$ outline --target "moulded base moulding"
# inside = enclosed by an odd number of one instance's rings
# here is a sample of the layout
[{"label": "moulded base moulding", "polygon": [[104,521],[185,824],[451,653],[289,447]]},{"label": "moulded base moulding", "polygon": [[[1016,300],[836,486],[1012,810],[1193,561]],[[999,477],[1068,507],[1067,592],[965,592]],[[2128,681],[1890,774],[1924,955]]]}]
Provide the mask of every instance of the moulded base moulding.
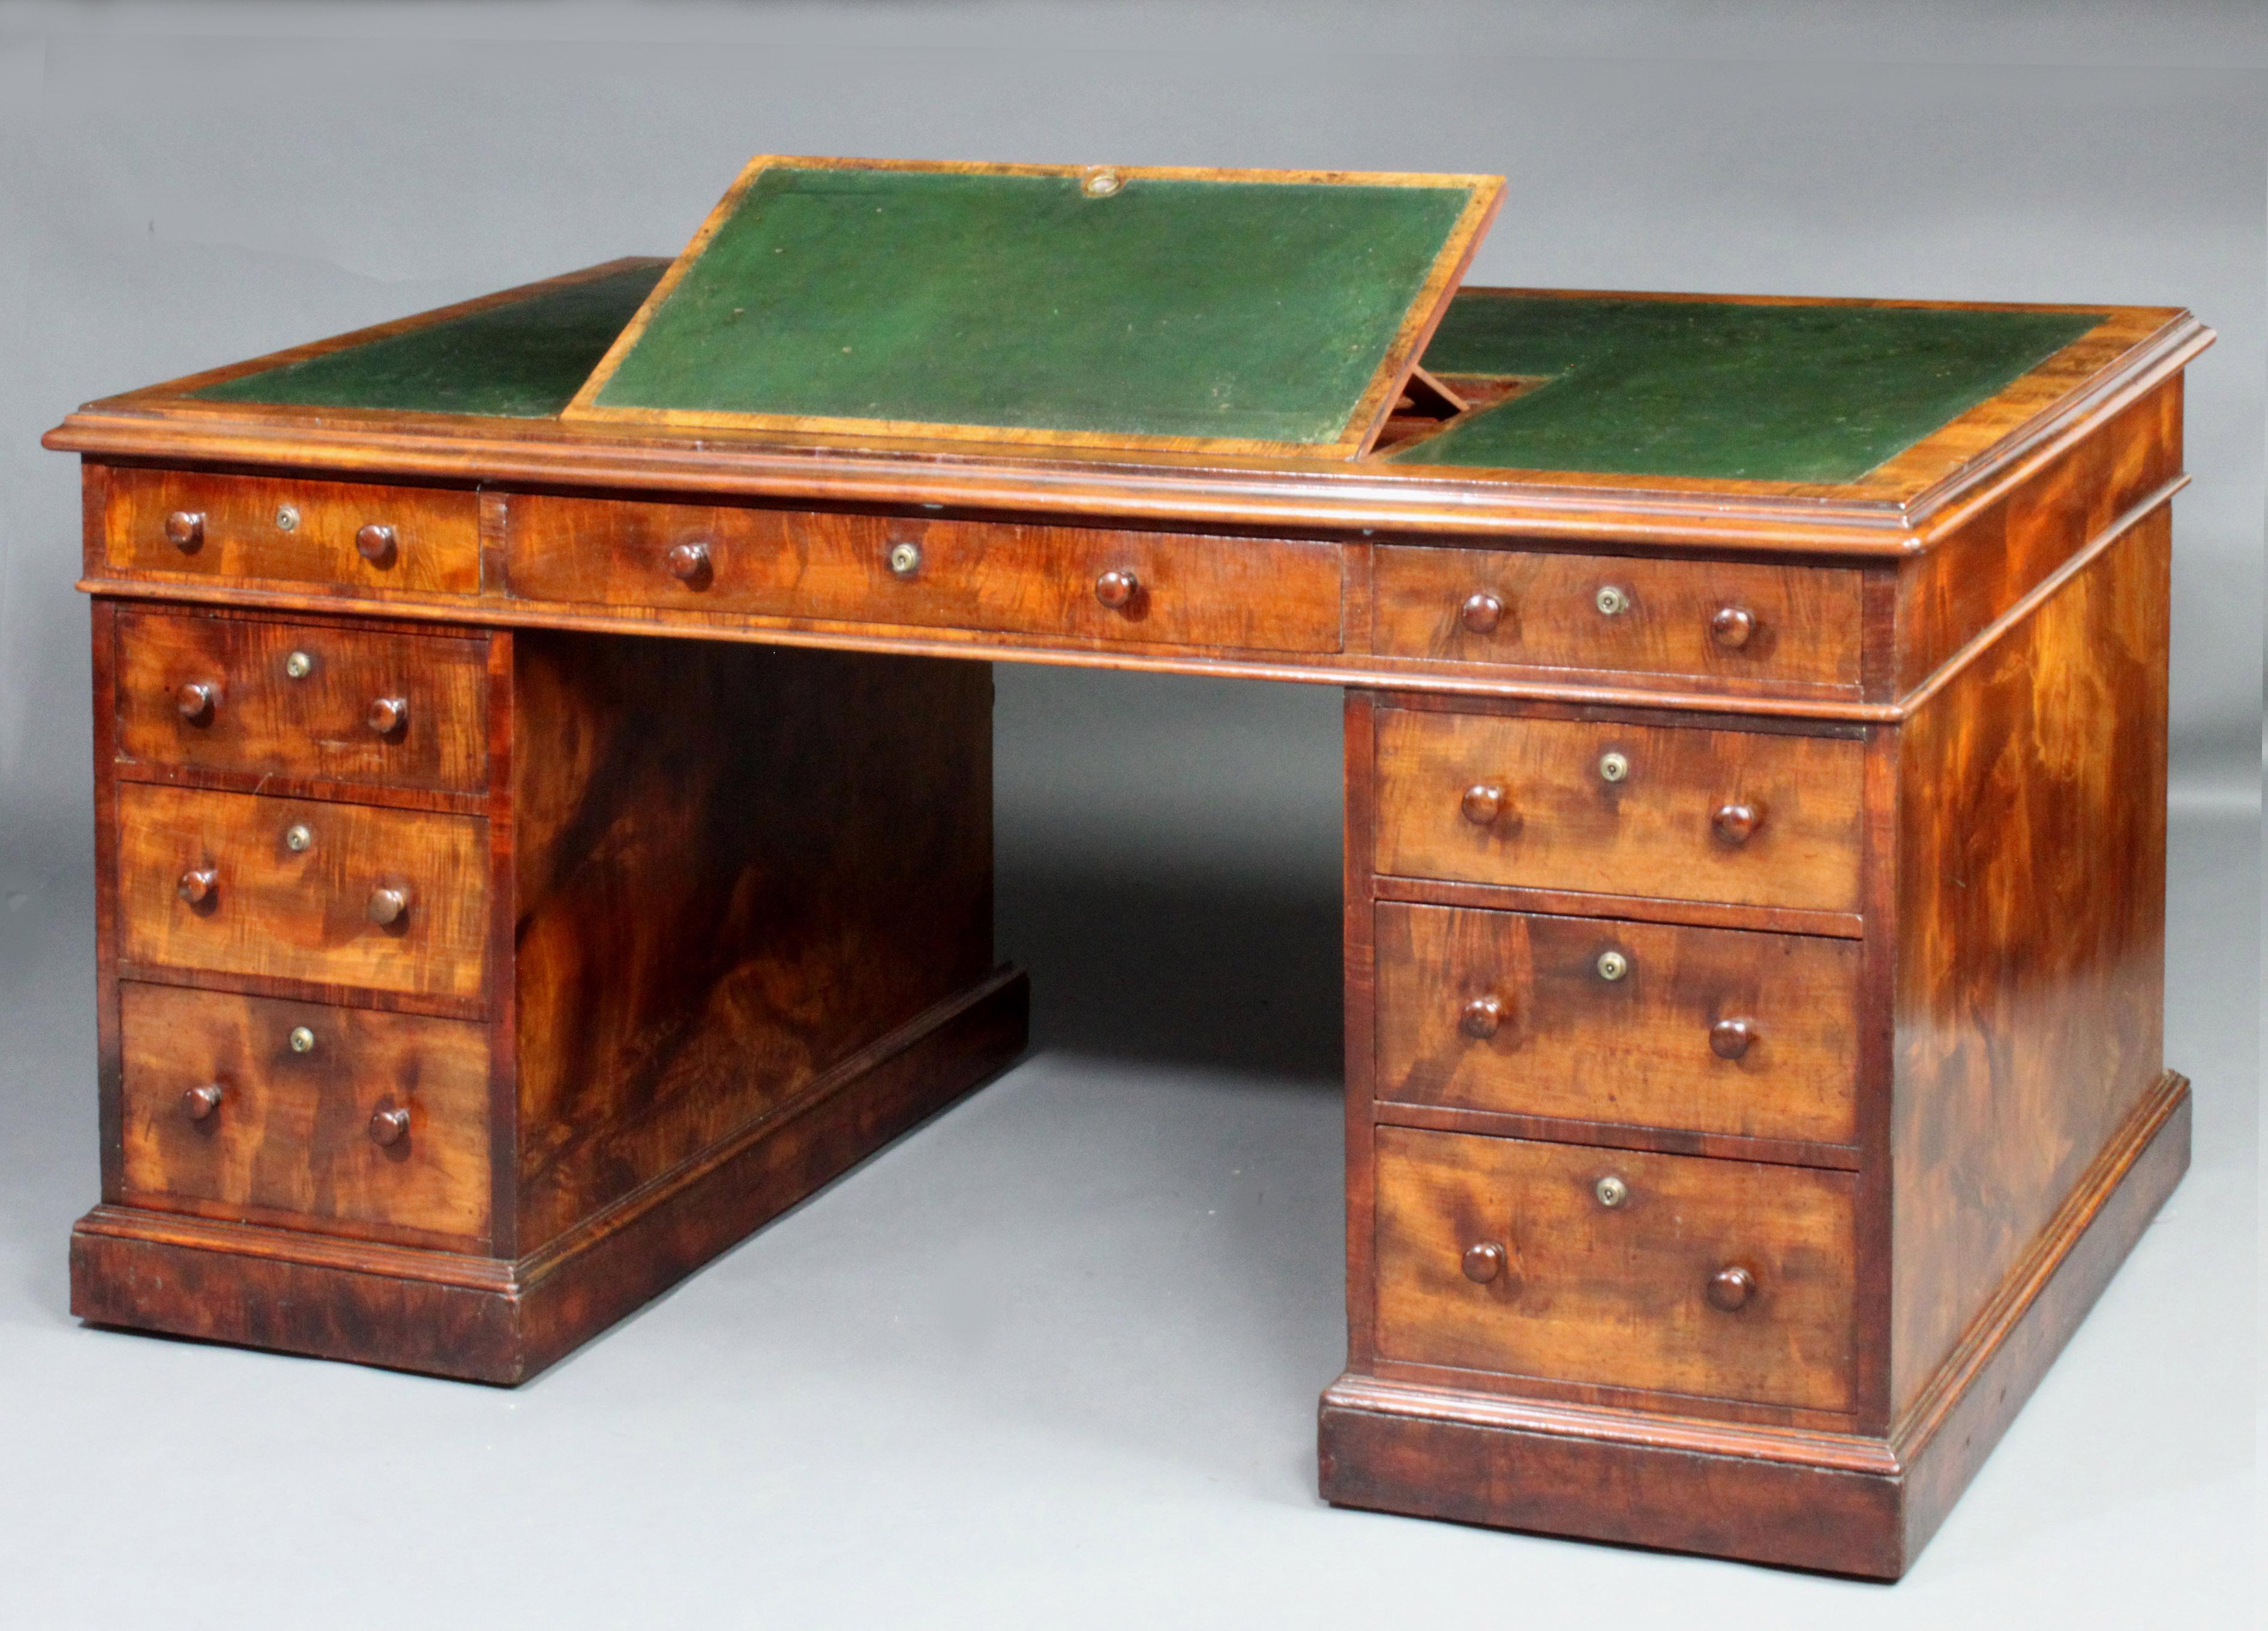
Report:
[{"label": "moulded base moulding", "polygon": [[1320,1423],[1320,1479],[1323,1497],[1337,1505],[1895,1580],[1905,1572],[2186,1170],[2191,1138],[2189,1082],[2167,1071],[2143,1097],[1993,1300],[1885,1438],[1776,1429],[1421,1387],[1349,1372],[1323,1393]]},{"label": "moulded base moulding", "polygon": [[718,1146],[518,1263],[122,1207],[98,1206],[73,1227],[70,1311],[89,1322],[509,1385],[526,1381],[915,1125],[973,1091],[1023,1052],[1028,1032],[1028,979],[1006,969],[954,1000],[934,1007],[858,1055],[854,1069],[824,1080],[792,1106]]}]

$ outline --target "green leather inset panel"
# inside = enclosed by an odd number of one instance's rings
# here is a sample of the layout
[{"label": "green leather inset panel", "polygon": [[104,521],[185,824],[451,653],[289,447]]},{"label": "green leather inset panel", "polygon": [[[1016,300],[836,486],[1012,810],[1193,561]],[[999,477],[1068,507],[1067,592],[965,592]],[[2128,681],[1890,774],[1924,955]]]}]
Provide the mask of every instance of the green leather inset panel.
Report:
[{"label": "green leather inset panel", "polygon": [[1423,361],[1431,372],[1557,376],[1548,384],[1487,409],[1390,456],[1401,463],[1829,483],[1850,483],[1993,395],[2102,321],[2102,314],[1466,294],[1454,301]]},{"label": "green leather inset panel", "polygon": [[524,299],[205,387],[192,394],[195,399],[252,403],[379,409],[532,418],[554,417],[571,399],[666,269],[653,263],[537,293]]},{"label": "green leather inset panel", "polygon": [[1340,437],[1470,196],[1463,188],[1218,181],[1133,176],[1109,197],[1086,196],[1078,177],[776,166],[762,170],[595,397],[594,407],[914,422],[1116,435],[1328,443]]}]

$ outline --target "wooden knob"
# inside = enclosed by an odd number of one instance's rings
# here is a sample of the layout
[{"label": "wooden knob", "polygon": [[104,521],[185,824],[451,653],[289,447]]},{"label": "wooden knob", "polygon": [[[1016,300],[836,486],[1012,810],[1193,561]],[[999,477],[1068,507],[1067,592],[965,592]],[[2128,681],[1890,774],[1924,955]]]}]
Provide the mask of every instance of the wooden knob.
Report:
[{"label": "wooden knob", "polygon": [[1476,784],[1468,788],[1462,796],[1461,808],[1464,818],[1476,824],[1487,825],[1494,822],[1501,813],[1504,802],[1503,788],[1492,785]]},{"label": "wooden knob", "polygon": [[174,697],[177,711],[183,720],[192,722],[200,722],[210,718],[217,703],[217,689],[209,683],[189,682],[179,687]]},{"label": "wooden knob", "polygon": [[218,1083],[208,1083],[187,1089],[183,1096],[184,1111],[191,1121],[202,1121],[210,1117],[221,1105],[225,1090]]},{"label": "wooden knob", "polygon": [[205,517],[202,512],[177,511],[168,516],[165,524],[166,533],[170,542],[183,552],[193,552],[201,547],[204,536]]},{"label": "wooden knob", "polygon": [[1753,613],[1742,608],[1728,605],[1719,609],[1712,618],[1710,627],[1712,638],[1722,648],[1736,650],[1746,646],[1756,631],[1757,621]]},{"label": "wooden knob", "polygon": [[1464,600],[1460,610],[1460,619],[1464,628],[1472,633],[1484,635],[1493,632],[1498,625],[1504,611],[1504,604],[1497,595],[1484,592],[1476,592]]},{"label": "wooden knob", "polygon": [[366,915],[371,922],[380,926],[390,926],[401,920],[409,907],[409,897],[407,889],[382,886],[372,890],[366,904]]},{"label": "wooden knob", "polygon": [[1476,1039],[1484,1039],[1497,1034],[1505,1015],[1505,1004],[1494,995],[1485,995],[1469,1001],[1462,1009],[1460,1024],[1464,1034]]},{"label": "wooden knob", "polygon": [[1712,1052],[1719,1057],[1730,1060],[1742,1058],[1756,1039],[1758,1032],[1753,1021],[1744,1018],[1726,1018],[1714,1022],[1710,1032],[1710,1042]]},{"label": "wooden knob", "polygon": [[192,905],[202,904],[210,897],[217,886],[217,870],[210,867],[197,867],[185,871],[177,882],[177,894],[181,900]]},{"label": "wooden knob", "polygon": [[356,545],[358,554],[373,565],[384,566],[391,564],[396,554],[397,535],[393,527],[378,523],[368,523],[360,528],[356,535]]},{"label": "wooden knob", "polygon": [[1761,805],[1752,802],[1729,801],[1719,806],[1714,813],[1712,822],[1717,834],[1727,843],[1737,845],[1745,843],[1762,823],[1764,815]]},{"label": "wooden knob", "polygon": [[411,1118],[406,1107],[382,1106],[374,1111],[368,1125],[369,1136],[380,1146],[393,1146],[408,1135]]},{"label": "wooden knob", "polygon": [[696,585],[709,576],[711,564],[708,545],[699,542],[686,542],[675,545],[668,550],[666,559],[667,568],[672,576],[682,582]]},{"label": "wooden knob", "polygon": [[1465,1277],[1476,1283],[1486,1283],[1495,1279],[1503,1268],[1506,1255],[1502,1246],[1494,1243],[1482,1243],[1468,1247],[1462,1255],[1462,1266]]},{"label": "wooden knob", "polygon": [[406,697],[383,697],[373,699],[366,712],[366,724],[372,732],[382,736],[389,736],[403,728],[408,720],[409,705]]},{"label": "wooden knob", "polygon": [[1137,575],[1130,571],[1113,570],[1103,573],[1097,579],[1094,587],[1095,599],[1105,608],[1115,610],[1123,609],[1132,602],[1140,587]]},{"label": "wooden knob", "polygon": [[1706,1288],[1707,1297],[1712,1305],[1724,1311],[1737,1311],[1749,1301],[1755,1290],[1755,1279],[1746,1268],[1734,1266],[1722,1268],[1711,1277]]}]

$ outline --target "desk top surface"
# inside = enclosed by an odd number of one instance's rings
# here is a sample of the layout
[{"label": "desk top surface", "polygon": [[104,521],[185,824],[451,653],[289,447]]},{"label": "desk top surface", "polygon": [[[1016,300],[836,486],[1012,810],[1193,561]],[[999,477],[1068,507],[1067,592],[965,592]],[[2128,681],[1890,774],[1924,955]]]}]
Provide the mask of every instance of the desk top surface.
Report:
[{"label": "desk top surface", "polygon": [[2097,420],[2209,344],[2212,334],[2180,309],[1990,306],[1475,289],[1456,295],[1425,355],[1425,366],[1469,405],[1445,421],[1401,417],[1369,456],[1248,458],[1078,446],[1020,446],[678,425],[575,423],[559,417],[662,276],[663,261],[616,262],[89,405],[48,438],[50,446],[98,454],[384,467],[408,474],[635,483],[646,465],[657,484],[1021,507],[1085,507],[1173,520],[1262,519],[1272,510],[1298,523],[1451,531],[1535,526],[1572,506],[1623,527],[1735,526],[1756,536],[1787,528],[1829,550],[1859,543],[1837,529],[1868,531],[1875,547],[1914,548],[1918,524],[2025,452]]}]

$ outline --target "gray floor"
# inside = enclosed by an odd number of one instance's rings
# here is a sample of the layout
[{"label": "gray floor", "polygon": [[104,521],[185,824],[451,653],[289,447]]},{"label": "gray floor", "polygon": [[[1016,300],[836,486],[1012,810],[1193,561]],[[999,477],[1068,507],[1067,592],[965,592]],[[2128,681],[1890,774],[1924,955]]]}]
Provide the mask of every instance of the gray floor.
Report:
[{"label": "gray floor", "polygon": [[[180,1626],[1078,1625],[1722,1624],[2237,1625],[2254,1623],[2258,820],[2238,798],[2183,801],[2175,823],[2169,1054],[2198,1085],[2196,1167],[1909,1579],[1898,1588],[1329,1509],[1314,1494],[1314,1403],[1341,1356],[1336,931],[1330,694],[1263,687],[1232,782],[1163,772],[1169,742],[1214,759],[1204,686],[1108,677],[1047,683],[1002,671],[1002,941],[1035,970],[1038,1037],[1028,1059],[530,1386],[514,1392],[80,1328],[66,1314],[65,1231],[94,1192],[90,947],[79,831],[18,830],[0,857],[5,978],[0,1063],[0,1624]],[[1248,809],[1221,788],[1274,788]]]}]

